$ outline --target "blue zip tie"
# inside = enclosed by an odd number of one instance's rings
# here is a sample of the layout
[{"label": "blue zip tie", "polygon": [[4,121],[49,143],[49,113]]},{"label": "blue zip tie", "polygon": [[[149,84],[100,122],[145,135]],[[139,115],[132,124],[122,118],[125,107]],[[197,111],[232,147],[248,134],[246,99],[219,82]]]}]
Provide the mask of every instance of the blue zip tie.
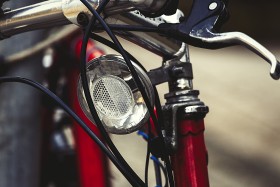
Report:
[{"label": "blue zip tie", "polygon": [[150,158],[151,159],[157,163],[158,164],[160,164],[160,162],[157,157],[156,157],[152,155]]},{"label": "blue zip tie", "polygon": [[146,140],[148,140],[149,136],[144,132],[139,130],[137,133],[137,134],[141,136]]}]

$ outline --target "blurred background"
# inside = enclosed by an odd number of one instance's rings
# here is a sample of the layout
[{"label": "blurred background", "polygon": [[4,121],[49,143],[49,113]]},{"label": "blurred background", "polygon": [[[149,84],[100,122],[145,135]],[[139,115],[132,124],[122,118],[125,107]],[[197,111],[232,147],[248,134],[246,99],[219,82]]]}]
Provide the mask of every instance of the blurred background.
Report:
[{"label": "blurred background", "polygon": [[[212,187],[246,187],[250,186],[259,187],[273,187],[280,186],[280,135],[280,101],[280,83],[270,78],[269,73],[270,66],[260,58],[243,47],[233,47],[217,50],[209,50],[190,47],[190,56],[194,72],[194,88],[200,90],[200,99],[209,106],[210,111],[205,119],[206,127],[205,136],[209,154],[209,171],[210,183]],[[229,5],[231,17],[221,31],[241,31],[251,36],[262,43],[280,59],[280,31],[279,16],[280,1],[268,0],[264,1],[256,0],[230,0]],[[33,155],[38,153],[38,142],[34,141],[34,133],[38,139],[36,123],[27,130],[33,129],[33,136],[28,133],[23,133],[23,126],[13,136],[25,135],[27,140],[33,141],[37,146],[30,149],[23,147],[18,139],[16,143],[21,149],[14,152],[17,148],[7,148],[0,144],[2,150],[7,149],[8,154],[0,153],[0,165],[9,168],[9,173],[5,171],[0,172],[3,179],[8,175],[16,175],[15,178],[36,178],[33,183],[38,183],[38,179],[32,174],[22,172],[27,166],[36,164],[33,157],[29,157],[29,161],[24,163],[19,160],[15,162],[14,155],[26,153]],[[122,136],[112,136],[121,152],[138,174],[144,178],[144,171],[146,152],[146,143],[136,134]],[[160,66],[161,62],[160,58],[122,39],[125,48],[133,54],[149,69]],[[112,181],[113,185],[123,187],[130,186],[117,170],[111,164],[112,176],[108,176]],[[0,143],[7,141],[13,142],[11,136],[8,140],[3,135],[13,131],[0,124]],[[187,15],[192,1],[181,2],[181,7],[188,7],[184,10]],[[153,166],[150,166],[150,186],[154,186]],[[160,85],[159,90],[164,104],[163,95],[166,91],[166,85]],[[0,187],[12,186],[3,184],[11,184],[11,180],[6,183],[1,180]],[[18,186],[17,181],[12,181],[14,186]],[[7,162],[12,163],[13,167],[8,166]],[[106,48],[109,54],[114,52]],[[15,167],[19,172],[13,172]],[[2,50],[6,47],[2,43]],[[1,123],[4,117],[0,116]],[[22,114],[22,109],[17,111]]]}]

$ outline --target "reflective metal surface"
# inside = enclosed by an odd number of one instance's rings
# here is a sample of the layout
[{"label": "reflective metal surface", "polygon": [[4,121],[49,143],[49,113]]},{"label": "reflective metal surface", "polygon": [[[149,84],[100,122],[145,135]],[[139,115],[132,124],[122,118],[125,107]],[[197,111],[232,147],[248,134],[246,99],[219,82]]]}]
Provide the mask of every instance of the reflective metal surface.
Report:
[{"label": "reflective metal surface", "polygon": [[[261,57],[269,63],[271,64],[271,68],[270,73],[273,79],[279,79],[279,73],[277,67],[278,62],[275,56],[267,49],[259,43],[247,35],[243,33],[239,32],[229,32],[227,33],[211,33],[212,37],[206,38],[207,37],[202,37],[200,38],[203,42],[208,43],[225,43],[230,45],[234,44],[238,44],[242,45],[246,47]],[[199,34],[195,33],[191,33],[192,38],[193,37],[199,37]]]},{"label": "reflective metal surface", "polygon": [[69,23],[69,22],[64,16],[62,12],[61,5],[61,0],[51,0],[18,9],[7,12],[3,15],[1,15],[0,22],[0,39],[1,39],[20,33],[37,29],[41,29],[46,27],[53,26],[61,25]]},{"label": "reflective metal surface", "polygon": [[[137,0],[119,1],[116,0],[114,1],[109,2],[108,7],[111,7],[106,10],[106,14],[110,14],[110,16],[112,12],[116,12],[121,13],[125,11],[123,10],[128,10],[128,7],[132,7],[131,8],[130,10],[135,9],[142,11],[153,13],[155,13],[161,10],[167,2],[169,0]],[[122,6],[124,8],[119,8]]]},{"label": "reflective metal surface", "polygon": [[[136,84],[133,79],[128,67],[122,57],[114,55],[106,55],[101,57],[100,57],[93,60],[88,64],[87,71],[88,82],[92,99],[97,113],[105,128],[108,132],[116,134],[127,134],[139,129],[139,128],[146,123],[149,118],[149,114],[143,98]],[[147,94],[149,96],[152,106],[154,103],[154,95],[152,85],[147,76],[140,67],[134,64],[137,72],[145,87]],[[78,89],[78,98],[81,106],[88,118],[94,121],[91,115],[88,107],[86,101],[82,87],[81,82],[79,80]]]},{"label": "reflective metal surface", "polygon": [[[2,39],[21,33],[33,30],[67,24],[71,23],[78,24],[76,18],[80,12],[85,12],[89,13],[81,3],[79,0],[51,0],[18,9],[6,12],[0,17],[0,39]],[[155,33],[132,32],[122,31],[115,32],[122,37],[133,42],[138,45],[155,53],[166,58],[172,58],[175,56],[185,55],[185,50],[180,50],[183,44],[180,42],[170,38],[167,38],[159,34]],[[133,11],[107,19],[107,22],[111,23],[143,25],[144,26],[157,26],[161,23],[168,22],[174,23],[179,21],[179,19],[183,14],[179,10],[174,16],[164,16],[156,18],[148,18],[144,16],[138,11]],[[153,2],[149,0],[142,1],[111,1],[106,7],[105,14],[109,15],[127,11],[136,8],[133,6],[140,6],[141,3]],[[91,0],[90,2],[94,8],[98,7],[100,0]]]},{"label": "reflective metal surface", "polygon": [[[168,0],[127,0],[121,1],[115,0],[111,0],[107,5],[104,11],[106,15],[112,15],[125,12],[136,9],[142,11],[153,13],[154,13],[161,10],[164,6]],[[90,11],[86,8],[80,0],[62,0],[62,8],[65,16],[68,19],[73,23],[77,23],[76,19],[79,13],[83,12],[89,15],[91,15]],[[102,1],[100,0],[88,0],[88,1],[92,6],[92,7],[96,9]]]},{"label": "reflective metal surface", "polygon": [[[118,31],[113,31],[117,34],[123,38],[132,42],[158,55],[167,58],[172,58],[175,56],[182,56],[186,54],[185,44],[179,41],[175,40],[171,38],[168,38],[160,34],[152,32],[140,32]],[[171,16],[162,16],[155,18],[150,18],[146,17],[136,10],[116,16],[115,15],[116,20],[110,18],[106,21],[110,23],[121,24],[134,25],[153,26],[155,27],[162,23],[170,23],[170,22],[174,23],[179,22],[179,18],[184,14],[178,10],[175,15]]]},{"label": "reflective metal surface", "polygon": [[[0,22],[0,31],[3,36],[1,37],[3,38],[22,32],[37,29],[44,28],[47,26],[52,26],[65,24],[68,22],[67,19],[73,23],[77,25],[77,15],[82,12],[90,15],[90,14],[86,7],[78,0],[50,0],[44,2],[24,7],[11,11],[5,12],[4,15],[1,15]],[[108,12],[112,12],[119,13],[128,11],[134,9],[138,9],[153,12],[157,11],[161,9],[166,0],[134,0],[120,1],[114,0],[110,1],[106,8]],[[93,8],[97,8],[99,6],[100,0],[90,0],[89,2]]]},{"label": "reflective metal surface", "polygon": [[[64,15],[68,20],[77,25],[79,25],[77,21],[78,14],[82,12],[88,15],[91,15],[90,11],[88,9],[81,1],[77,0],[62,0],[62,10]],[[92,7],[96,9],[96,8],[99,4],[99,0],[98,0],[94,2],[92,1],[88,1],[92,6]]]}]

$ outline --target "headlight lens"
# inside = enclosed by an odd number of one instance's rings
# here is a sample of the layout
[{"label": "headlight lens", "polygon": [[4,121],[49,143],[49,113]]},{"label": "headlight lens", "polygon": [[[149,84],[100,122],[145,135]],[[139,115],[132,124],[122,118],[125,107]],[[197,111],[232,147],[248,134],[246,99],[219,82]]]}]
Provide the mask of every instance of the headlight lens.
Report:
[{"label": "headlight lens", "polygon": [[[125,62],[121,56],[113,55],[105,55],[90,61],[87,66],[87,75],[90,92],[95,108],[100,119],[106,130],[111,133],[118,134],[126,134],[137,130],[149,120],[149,114],[143,98]],[[152,105],[154,104],[154,95],[151,82],[145,72],[140,67],[133,63],[140,79],[144,85],[148,96]],[[89,110],[82,87],[81,80],[79,80],[78,87],[78,96],[79,102],[86,116],[94,122]]]}]

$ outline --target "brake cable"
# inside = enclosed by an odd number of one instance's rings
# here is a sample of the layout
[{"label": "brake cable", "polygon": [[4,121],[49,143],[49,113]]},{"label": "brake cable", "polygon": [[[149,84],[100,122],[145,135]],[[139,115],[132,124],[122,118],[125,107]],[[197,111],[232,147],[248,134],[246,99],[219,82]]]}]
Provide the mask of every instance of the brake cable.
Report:
[{"label": "brake cable", "polygon": [[[107,132],[103,126],[101,121],[100,120],[93,104],[92,101],[87,81],[86,70],[86,47],[88,42],[89,36],[89,34],[91,30],[91,26],[95,23],[96,19],[97,18],[93,17],[92,18],[86,29],[83,39],[83,41],[81,51],[81,80],[85,95],[90,111],[97,126],[109,147],[121,164],[126,168],[129,173],[130,174],[125,176],[130,183],[134,183],[134,185],[139,186],[146,186],[145,184],[140,178],[132,169],[127,163],[118,150],[110,138]],[[97,11],[101,12],[102,10],[109,1],[102,1],[101,5],[97,8]]]},{"label": "brake cable", "polygon": [[[0,85],[1,83],[14,82],[23,83],[33,87],[42,92],[52,99],[54,101],[72,117],[81,127],[94,141],[108,157],[124,176],[130,175],[126,169],[113,154],[102,142],[88,126],[81,120],[77,114],[70,109],[59,97],[49,90],[37,82],[36,82],[32,80],[20,77],[0,77]],[[132,181],[131,185],[135,186],[135,185]]]},{"label": "brake cable", "polygon": [[[115,44],[118,46],[119,50],[131,72],[134,79],[143,97],[151,117],[156,127],[158,135],[160,139],[164,146],[164,139],[157,120],[153,111],[153,109],[148,101],[149,101],[149,99],[147,95],[140,79],[137,74],[137,73],[128,57],[127,56],[122,46],[116,37],[112,32],[101,16],[100,16],[96,10],[92,8],[90,4],[85,0],[80,0],[90,11],[98,20]],[[163,158],[165,162],[168,172],[168,176],[169,182],[171,187],[174,187],[174,182],[171,165],[168,155],[167,150],[163,151]],[[85,95],[90,109],[91,113],[96,114],[97,118],[98,116],[95,110],[94,109],[94,108],[89,91],[89,89],[85,90],[83,91],[85,91]],[[84,79],[83,82],[83,86],[88,87],[87,83]],[[98,117],[98,121],[100,122],[100,120]]]}]

